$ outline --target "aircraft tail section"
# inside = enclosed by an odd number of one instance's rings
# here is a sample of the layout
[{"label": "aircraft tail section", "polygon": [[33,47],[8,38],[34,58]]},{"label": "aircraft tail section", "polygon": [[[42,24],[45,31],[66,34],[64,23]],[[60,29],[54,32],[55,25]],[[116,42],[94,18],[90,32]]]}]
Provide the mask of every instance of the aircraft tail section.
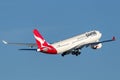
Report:
[{"label": "aircraft tail section", "polygon": [[36,44],[37,44],[39,49],[44,48],[42,47],[48,46],[48,44],[42,36],[37,29],[34,29],[33,31],[36,42]]},{"label": "aircraft tail section", "polygon": [[47,42],[45,40],[42,35],[41,35],[37,29],[34,29],[33,31],[36,42],[36,43],[38,47],[37,51],[38,51],[51,54],[57,54],[57,50],[51,45]]}]

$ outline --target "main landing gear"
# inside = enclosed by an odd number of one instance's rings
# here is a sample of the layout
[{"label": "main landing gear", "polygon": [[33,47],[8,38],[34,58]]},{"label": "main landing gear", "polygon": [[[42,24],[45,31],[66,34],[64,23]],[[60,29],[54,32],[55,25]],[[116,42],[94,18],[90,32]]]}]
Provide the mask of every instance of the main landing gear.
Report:
[{"label": "main landing gear", "polygon": [[77,56],[81,54],[81,52],[77,49],[78,50],[74,50],[71,52],[65,52],[62,54],[61,55],[63,58],[66,54],[67,55],[71,53],[73,55]]},{"label": "main landing gear", "polygon": [[72,55],[76,55],[77,56],[81,54],[81,52],[77,49],[78,50],[74,50],[72,53]]}]

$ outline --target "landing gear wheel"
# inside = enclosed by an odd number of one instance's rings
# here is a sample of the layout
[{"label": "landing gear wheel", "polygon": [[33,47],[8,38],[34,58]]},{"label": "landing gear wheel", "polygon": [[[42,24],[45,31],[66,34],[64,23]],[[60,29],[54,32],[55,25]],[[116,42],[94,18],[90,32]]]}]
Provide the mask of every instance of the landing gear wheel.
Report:
[{"label": "landing gear wheel", "polygon": [[62,57],[64,57],[64,54],[61,54]]},{"label": "landing gear wheel", "polygon": [[77,56],[80,54],[75,54]]},{"label": "landing gear wheel", "polygon": [[78,52],[78,55],[82,54],[80,53],[82,52]]},{"label": "landing gear wheel", "polygon": [[78,50],[74,50],[72,53],[72,55],[76,55],[77,56],[81,54],[82,53]]}]

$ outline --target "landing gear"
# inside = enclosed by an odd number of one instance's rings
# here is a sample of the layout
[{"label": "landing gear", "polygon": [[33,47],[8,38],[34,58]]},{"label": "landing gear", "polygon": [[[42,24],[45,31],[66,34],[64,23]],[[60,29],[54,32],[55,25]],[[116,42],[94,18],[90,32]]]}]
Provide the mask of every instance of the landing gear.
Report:
[{"label": "landing gear", "polygon": [[80,49],[75,49],[77,50],[73,50],[72,52],[65,52],[62,54],[61,55],[63,58],[66,54],[67,55],[71,53],[72,55],[76,55],[77,56],[81,54],[82,53],[78,50]]},{"label": "landing gear", "polygon": [[81,52],[79,52],[75,54],[77,56],[81,54]]},{"label": "landing gear", "polygon": [[61,55],[63,58],[65,54],[61,54]]},{"label": "landing gear", "polygon": [[72,55],[76,55],[77,56],[81,54],[82,53],[78,50],[74,50],[72,53]]},{"label": "landing gear", "polygon": [[64,52],[64,53],[60,55],[63,57],[68,54],[70,54],[68,52]]}]

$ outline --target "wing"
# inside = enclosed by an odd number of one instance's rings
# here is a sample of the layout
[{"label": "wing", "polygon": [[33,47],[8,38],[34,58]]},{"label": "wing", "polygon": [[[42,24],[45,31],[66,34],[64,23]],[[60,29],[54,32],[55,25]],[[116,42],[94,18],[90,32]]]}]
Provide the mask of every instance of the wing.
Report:
[{"label": "wing", "polygon": [[80,51],[83,47],[87,47],[91,45],[95,45],[101,43],[109,42],[114,41],[116,40],[114,36],[113,35],[112,39],[102,41],[98,42],[88,43],[89,44],[79,45],[74,47],[67,51],[62,54],[62,56],[72,53],[72,54],[77,56],[80,55],[81,52]]},{"label": "wing", "polygon": [[10,43],[3,40],[2,42],[5,44],[10,44],[23,46],[27,46],[32,48],[33,47],[37,47],[37,44],[35,43]]},{"label": "wing", "polygon": [[90,46],[88,45],[92,45],[96,44],[109,42],[117,40],[116,39],[114,35],[112,38],[112,39],[101,41],[92,43],[86,44],[86,47]]}]

